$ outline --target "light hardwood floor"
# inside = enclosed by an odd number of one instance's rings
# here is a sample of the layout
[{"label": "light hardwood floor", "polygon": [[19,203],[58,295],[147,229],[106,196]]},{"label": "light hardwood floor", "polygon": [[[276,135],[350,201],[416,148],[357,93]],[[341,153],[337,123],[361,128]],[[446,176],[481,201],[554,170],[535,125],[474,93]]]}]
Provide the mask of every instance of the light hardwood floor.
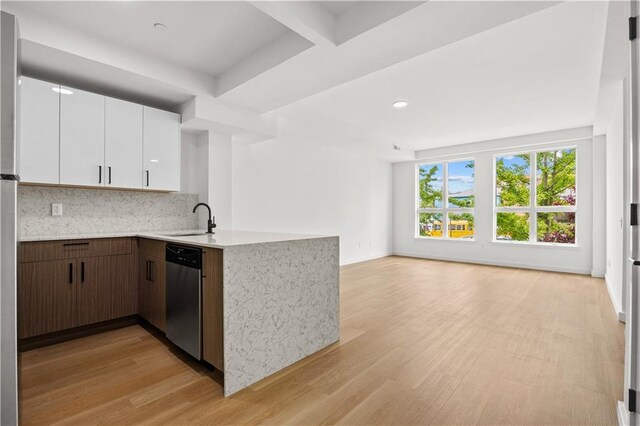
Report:
[{"label": "light hardwood floor", "polygon": [[21,406],[23,423],[118,424],[474,424],[616,424],[615,402],[623,397],[623,325],[616,320],[603,280],[584,276],[393,257],[342,267],[341,278],[341,342],[229,398],[222,398],[221,387],[212,380],[208,371],[166,346],[138,325],[28,352],[21,354]]}]

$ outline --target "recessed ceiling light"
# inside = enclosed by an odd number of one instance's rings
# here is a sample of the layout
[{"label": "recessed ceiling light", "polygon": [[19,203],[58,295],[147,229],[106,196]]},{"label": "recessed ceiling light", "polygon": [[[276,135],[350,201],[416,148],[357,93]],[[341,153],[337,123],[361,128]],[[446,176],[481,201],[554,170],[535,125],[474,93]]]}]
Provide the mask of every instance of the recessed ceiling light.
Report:
[{"label": "recessed ceiling light", "polygon": [[399,109],[404,108],[408,106],[408,102],[404,100],[400,100],[393,102],[392,106]]},{"label": "recessed ceiling light", "polygon": [[52,91],[54,91],[54,92],[66,95],[69,95],[73,94],[73,91],[69,90],[70,89],[56,87],[52,87]]},{"label": "recessed ceiling light", "polygon": [[154,23],[153,28],[160,31],[166,31],[168,28],[165,24],[161,23]]}]

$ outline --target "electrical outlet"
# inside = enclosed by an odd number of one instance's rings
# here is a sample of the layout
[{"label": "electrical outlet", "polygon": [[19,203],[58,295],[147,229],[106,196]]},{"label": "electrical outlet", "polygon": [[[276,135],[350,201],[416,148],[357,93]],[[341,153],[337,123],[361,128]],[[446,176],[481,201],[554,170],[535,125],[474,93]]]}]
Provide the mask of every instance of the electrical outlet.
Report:
[{"label": "electrical outlet", "polygon": [[52,216],[62,216],[62,204],[52,204],[52,208],[51,213]]}]

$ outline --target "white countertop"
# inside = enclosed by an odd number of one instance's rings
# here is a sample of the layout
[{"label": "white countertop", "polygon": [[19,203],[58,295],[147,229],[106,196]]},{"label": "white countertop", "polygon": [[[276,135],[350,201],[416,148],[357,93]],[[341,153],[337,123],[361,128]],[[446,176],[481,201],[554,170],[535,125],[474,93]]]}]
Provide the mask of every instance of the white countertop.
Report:
[{"label": "white countertop", "polygon": [[[234,230],[215,230],[215,235],[207,234],[202,230],[181,230],[177,231],[146,231],[116,232],[100,234],[77,234],[55,235],[29,236],[19,237],[18,240],[22,242],[64,240],[126,237],[141,237],[214,248],[223,248],[233,246],[288,241],[325,238],[330,236],[296,234],[263,232]],[[192,234],[197,233],[199,235],[190,235],[186,236],[180,234]]]}]

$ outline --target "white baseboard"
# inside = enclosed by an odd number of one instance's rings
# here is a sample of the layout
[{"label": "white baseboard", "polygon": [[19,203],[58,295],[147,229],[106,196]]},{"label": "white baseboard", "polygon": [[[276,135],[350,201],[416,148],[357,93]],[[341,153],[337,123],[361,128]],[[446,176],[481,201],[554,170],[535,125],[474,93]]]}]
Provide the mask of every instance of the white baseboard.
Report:
[{"label": "white baseboard", "polygon": [[591,275],[591,271],[577,268],[548,266],[544,265],[537,266],[516,262],[506,262],[499,260],[490,260],[467,258],[456,258],[445,256],[424,255],[420,253],[394,252],[394,255],[401,256],[434,260],[449,261],[454,262],[478,264],[485,265],[506,267],[556,272],[580,274],[583,275]]},{"label": "white baseboard", "polygon": [[613,294],[611,286],[609,282],[608,278],[605,273],[604,281],[605,279],[605,284],[611,301],[617,317],[619,321],[624,322],[625,322],[625,314],[620,307],[613,296]]},{"label": "white baseboard", "polygon": [[386,257],[393,255],[393,253],[391,252],[387,252],[385,253],[377,254],[369,256],[367,256],[359,258],[355,258],[346,260],[340,263],[340,266],[344,266],[362,262],[373,260]]},{"label": "white baseboard", "polygon": [[630,426],[630,414],[626,409],[624,402],[625,401],[617,401],[617,413],[618,425],[621,426]]},{"label": "white baseboard", "polygon": [[600,271],[596,271],[592,270],[591,272],[591,276],[595,278],[605,278],[605,272]]}]

